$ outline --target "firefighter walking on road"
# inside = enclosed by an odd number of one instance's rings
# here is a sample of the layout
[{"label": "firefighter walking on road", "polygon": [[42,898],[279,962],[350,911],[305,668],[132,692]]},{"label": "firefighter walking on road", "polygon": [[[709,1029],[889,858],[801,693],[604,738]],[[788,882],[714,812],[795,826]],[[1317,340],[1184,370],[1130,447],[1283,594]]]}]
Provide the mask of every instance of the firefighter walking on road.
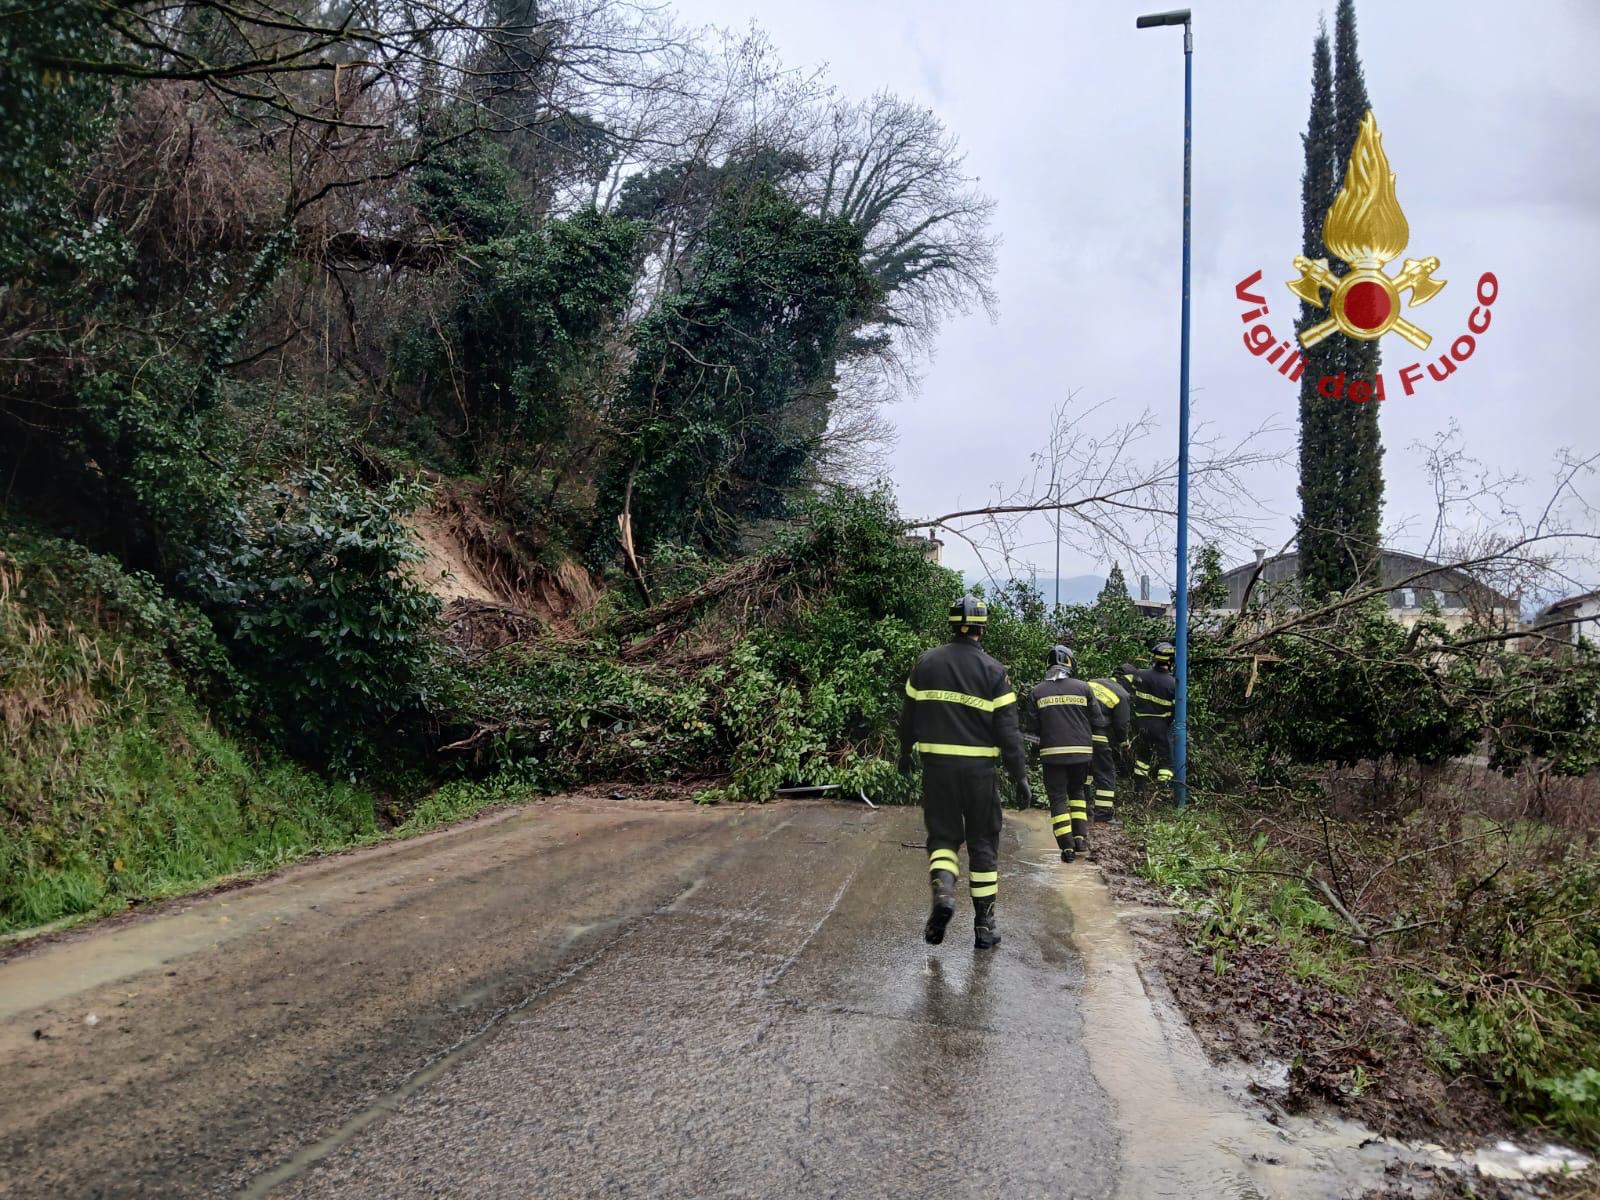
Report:
[{"label": "firefighter walking on road", "polygon": [[1094,803],[1093,820],[1105,822],[1113,820],[1118,774],[1116,757],[1127,741],[1131,731],[1132,717],[1131,692],[1115,677],[1104,677],[1089,681],[1089,687],[1105,712],[1108,723],[1106,729],[1093,733],[1093,755],[1091,769]]},{"label": "firefighter walking on road", "polygon": [[914,748],[922,762],[922,801],[926,830],[932,904],[923,935],[929,944],[940,944],[953,914],[961,845],[967,844],[976,948],[988,949],[1001,943],[994,914],[998,889],[998,843],[1002,820],[997,766],[1003,763],[1025,809],[1033,804],[1027,778],[1026,754],[1018,723],[1016,694],[1003,666],[980,647],[988,616],[986,605],[971,595],[962,597],[950,610],[951,640],[919,656],[907,680],[899,730],[902,774],[912,774]]},{"label": "firefighter walking on road", "polygon": [[1073,678],[1076,657],[1069,648],[1057,644],[1048,652],[1046,677],[1029,693],[1029,704],[1039,731],[1039,751],[1051,813],[1052,827],[1063,862],[1073,862],[1076,854],[1088,850],[1088,824],[1087,793],[1096,736],[1104,736],[1109,720],[1089,683]]},{"label": "firefighter walking on road", "polygon": [[1141,793],[1153,779],[1159,789],[1170,785],[1173,779],[1171,751],[1171,731],[1176,693],[1176,680],[1172,672],[1175,650],[1171,642],[1161,642],[1152,648],[1152,666],[1136,671],[1133,676],[1134,766],[1136,784]]}]

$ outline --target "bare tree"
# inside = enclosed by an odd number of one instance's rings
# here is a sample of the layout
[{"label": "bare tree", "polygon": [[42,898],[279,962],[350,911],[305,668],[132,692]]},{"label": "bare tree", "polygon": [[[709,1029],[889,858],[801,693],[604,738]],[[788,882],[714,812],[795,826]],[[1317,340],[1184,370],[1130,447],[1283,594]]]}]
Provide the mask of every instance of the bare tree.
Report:
[{"label": "bare tree", "polygon": [[992,286],[998,240],[989,228],[995,205],[968,174],[956,140],[932,112],[885,92],[859,103],[834,102],[810,140],[809,155],[814,165],[806,181],[807,199],[822,216],[842,216],[861,229],[866,245],[865,262],[884,290],[880,307],[858,333],[858,349],[909,375],[905,352],[926,353],[945,317],[980,307],[993,318],[997,300]]},{"label": "bare tree", "polygon": [[[1052,536],[1059,516],[1063,545],[1097,561],[1125,560],[1159,573],[1170,570],[1178,475],[1176,456],[1147,455],[1147,445],[1158,427],[1150,411],[1104,430],[1094,418],[1110,409],[1110,402],[1080,404],[1075,392],[1053,410],[1044,449],[1034,454],[1028,475],[1011,486],[996,485],[992,503],[912,521],[908,525],[940,529],[970,544],[992,579],[991,560],[1001,565],[1010,578],[1028,565],[1021,556],[1046,544],[1041,517],[1049,517]],[[1237,543],[1251,541],[1267,511],[1252,490],[1251,477],[1262,468],[1282,461],[1285,453],[1264,448],[1263,441],[1277,430],[1266,425],[1231,439],[1202,424],[1191,438],[1189,498],[1191,527],[1200,539]]]}]

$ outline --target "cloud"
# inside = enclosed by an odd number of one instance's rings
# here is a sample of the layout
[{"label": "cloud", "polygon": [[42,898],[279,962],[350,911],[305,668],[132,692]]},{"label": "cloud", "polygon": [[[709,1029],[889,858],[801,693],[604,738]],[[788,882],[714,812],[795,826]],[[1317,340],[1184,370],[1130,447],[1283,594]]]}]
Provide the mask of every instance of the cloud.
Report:
[{"label": "cloud", "polygon": [[[1000,323],[974,316],[948,325],[920,393],[892,411],[900,431],[892,472],[906,512],[930,514],[984,499],[991,483],[1021,476],[1053,405],[1071,389],[1162,414],[1165,436],[1175,440],[1182,126],[1182,36],[1177,30],[1135,31],[1136,6],[1103,2],[972,4],[923,0],[910,22],[902,0],[818,0],[784,6],[749,0],[677,0],[686,20],[738,25],[757,19],[793,64],[830,63],[830,79],[851,95],[887,89],[932,105],[967,148],[970,166],[998,201]],[[1600,162],[1590,150],[1600,116],[1600,85],[1588,60],[1600,34],[1600,7],[1577,0],[1512,9],[1423,0],[1401,5],[1365,1],[1357,7],[1366,79],[1412,230],[1412,254],[1437,254],[1450,287],[1416,316],[1445,345],[1464,328],[1476,275],[1493,269],[1504,285],[1492,332],[1448,385],[1385,404],[1386,522],[1430,512],[1431,494],[1409,446],[1457,419],[1471,453],[1543,479],[1559,446],[1600,442],[1587,372],[1594,311],[1585,286],[1600,253]],[[1275,442],[1293,458],[1297,392],[1243,351],[1233,284],[1258,267],[1275,293],[1272,316],[1288,335],[1293,307],[1284,287],[1299,240],[1300,135],[1308,113],[1310,45],[1327,2],[1256,0],[1200,9],[1195,34],[1194,243],[1194,407],[1223,429],[1241,431],[1274,417],[1287,427]],[[1293,464],[1258,481],[1274,512],[1267,539],[1274,547],[1288,536],[1297,507]],[[1408,345],[1385,341],[1385,370],[1416,360]],[[952,544],[951,559],[970,568],[969,554]],[[1097,564],[1071,561],[1062,572],[1092,571]]]}]

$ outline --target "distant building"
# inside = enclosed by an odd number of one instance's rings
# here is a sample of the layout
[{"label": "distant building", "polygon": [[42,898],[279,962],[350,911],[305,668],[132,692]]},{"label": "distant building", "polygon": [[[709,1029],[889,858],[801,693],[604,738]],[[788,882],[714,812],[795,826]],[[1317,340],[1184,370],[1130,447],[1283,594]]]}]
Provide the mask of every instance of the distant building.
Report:
[{"label": "distant building", "polygon": [[942,550],[944,543],[934,535],[934,531],[930,529],[926,535],[913,533],[904,535],[903,540],[907,545],[920,550],[923,555],[928,561],[937,564],[942,563]]},{"label": "distant building", "polygon": [[[1464,572],[1406,552],[1388,549],[1380,550],[1380,573],[1383,586],[1394,588],[1385,597],[1391,617],[1408,628],[1424,617],[1441,621],[1452,630],[1468,624],[1505,629],[1513,628],[1521,617],[1516,600],[1501,593]],[[1249,590],[1252,604],[1260,603],[1268,607],[1293,607],[1292,586],[1298,575],[1298,553],[1293,551],[1268,558],[1264,549],[1257,549],[1257,560],[1231,569],[1222,577],[1229,593],[1223,611],[1238,612]]]},{"label": "distant building", "polygon": [[1546,630],[1536,636],[1541,641],[1576,645],[1581,636],[1594,641],[1600,629],[1600,591],[1593,591],[1556,601],[1539,612],[1532,623],[1535,628],[1559,622],[1566,623]]},{"label": "distant building", "polygon": [[1158,601],[1150,598],[1150,578],[1148,574],[1141,574],[1140,579],[1139,596],[1132,601],[1141,616],[1157,619],[1170,619],[1175,617],[1175,605],[1168,601]]}]

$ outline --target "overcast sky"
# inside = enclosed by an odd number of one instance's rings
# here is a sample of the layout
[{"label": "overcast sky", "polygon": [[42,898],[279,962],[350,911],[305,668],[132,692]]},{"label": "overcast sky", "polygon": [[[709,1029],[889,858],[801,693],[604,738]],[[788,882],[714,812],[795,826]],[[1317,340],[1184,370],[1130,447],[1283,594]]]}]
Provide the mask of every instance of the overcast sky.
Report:
[{"label": "overcast sky", "polygon": [[[995,482],[1017,479],[1045,430],[1049,409],[1072,388],[1135,412],[1151,406],[1175,443],[1182,133],[1182,30],[1135,30],[1133,17],[1156,3],[898,0],[673,0],[687,22],[738,27],[759,23],[792,66],[826,66],[829,79],[852,97],[883,89],[928,104],[962,140],[971,170],[998,202],[1000,320],[979,315],[947,324],[919,393],[891,410],[900,435],[890,463],[903,512],[914,517],[986,501]],[[1400,396],[1395,371],[1422,356],[1392,335],[1382,341],[1389,396],[1382,410],[1388,528],[1411,517],[1417,542],[1431,523],[1431,493],[1412,446],[1457,419],[1468,453],[1533,478],[1526,500],[1542,499],[1558,448],[1600,449],[1592,353],[1600,331],[1591,284],[1600,278],[1600,75],[1600,2],[1537,0],[1515,7],[1481,0],[1357,2],[1366,83],[1413,235],[1407,256],[1437,255],[1449,287],[1412,317],[1434,336],[1433,357],[1465,330],[1477,276],[1493,270],[1502,290],[1476,354],[1447,381]],[[1311,0],[1196,0],[1192,391],[1197,418],[1238,432],[1276,418],[1279,446],[1294,449],[1297,389],[1244,350],[1235,283],[1261,268],[1276,332],[1291,335],[1290,261],[1299,248],[1300,134],[1307,120],[1311,45],[1326,4]],[[1258,484],[1272,512],[1267,541],[1274,548],[1287,537],[1298,505],[1291,461]],[[1106,563],[1064,561],[1062,574],[1104,571]],[[971,553],[952,545],[952,565],[972,568]],[[1249,546],[1229,547],[1229,564],[1248,556]],[[1037,552],[1041,575],[1050,575],[1049,549]]]}]

